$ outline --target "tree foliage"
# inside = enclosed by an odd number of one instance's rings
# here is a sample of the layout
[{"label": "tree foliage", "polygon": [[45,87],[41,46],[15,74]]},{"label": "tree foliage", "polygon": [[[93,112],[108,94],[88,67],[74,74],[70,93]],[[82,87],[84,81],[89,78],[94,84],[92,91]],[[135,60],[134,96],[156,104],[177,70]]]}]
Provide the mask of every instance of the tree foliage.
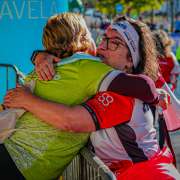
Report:
[{"label": "tree foliage", "polygon": [[130,15],[135,14],[139,15],[139,14],[147,11],[159,9],[162,4],[165,1],[163,0],[128,0],[97,0],[95,3],[96,8],[103,13],[107,14],[108,15],[114,16],[116,14],[116,10],[115,8],[116,4],[122,4],[123,6],[123,14],[128,14]]}]

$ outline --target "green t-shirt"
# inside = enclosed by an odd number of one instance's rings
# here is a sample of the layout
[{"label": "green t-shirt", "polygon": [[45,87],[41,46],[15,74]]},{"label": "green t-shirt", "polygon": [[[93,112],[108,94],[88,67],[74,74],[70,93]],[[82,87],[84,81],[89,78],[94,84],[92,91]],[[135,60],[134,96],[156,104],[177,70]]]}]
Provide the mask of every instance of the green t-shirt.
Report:
[{"label": "green t-shirt", "polygon": [[[18,168],[27,180],[47,180],[56,178],[64,169],[73,158],[86,143],[90,134],[86,133],[73,133],[60,131],[45,123],[36,117],[31,112],[27,112],[17,120],[16,131],[10,138],[5,141],[5,145],[10,155]],[[49,81],[41,81],[37,79],[37,75],[33,72],[27,77],[26,81],[30,81],[32,79],[36,80],[35,90],[34,91],[35,95],[39,96],[45,99],[70,105],[74,105],[82,103],[86,99],[93,95],[97,92],[99,84],[106,74],[112,70],[111,68],[102,63],[96,58],[92,56],[80,53],[78,53],[61,61],[56,68],[56,74],[53,80]]]}]

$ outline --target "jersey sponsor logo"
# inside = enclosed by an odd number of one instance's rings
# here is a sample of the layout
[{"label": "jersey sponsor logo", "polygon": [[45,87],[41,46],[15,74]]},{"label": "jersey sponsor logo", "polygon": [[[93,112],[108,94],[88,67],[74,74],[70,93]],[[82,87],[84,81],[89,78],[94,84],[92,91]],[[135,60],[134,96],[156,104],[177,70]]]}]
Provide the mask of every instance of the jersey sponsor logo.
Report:
[{"label": "jersey sponsor logo", "polygon": [[104,105],[102,106],[106,106],[106,107],[110,105],[108,104],[111,104],[114,100],[112,96],[111,96],[107,93],[103,93],[102,95],[98,97],[98,101]]}]

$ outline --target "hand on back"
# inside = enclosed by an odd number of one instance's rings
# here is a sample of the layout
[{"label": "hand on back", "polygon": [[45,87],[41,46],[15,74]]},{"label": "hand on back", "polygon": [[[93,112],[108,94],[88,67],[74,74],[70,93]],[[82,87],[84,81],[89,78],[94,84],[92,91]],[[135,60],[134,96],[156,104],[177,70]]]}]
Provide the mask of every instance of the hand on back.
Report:
[{"label": "hand on back", "polygon": [[53,79],[53,78],[55,74],[54,63],[56,63],[60,61],[61,60],[57,57],[53,55],[49,54],[46,52],[41,52],[37,54],[35,58],[35,70],[37,74],[39,79],[42,80],[48,81],[49,80]]}]

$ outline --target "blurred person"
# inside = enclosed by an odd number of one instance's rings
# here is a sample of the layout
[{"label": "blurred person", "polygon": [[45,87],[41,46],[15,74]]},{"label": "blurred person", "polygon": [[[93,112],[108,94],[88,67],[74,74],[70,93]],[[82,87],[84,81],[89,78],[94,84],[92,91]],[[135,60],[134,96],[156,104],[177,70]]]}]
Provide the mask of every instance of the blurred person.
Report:
[{"label": "blurred person", "polygon": [[180,33],[180,16],[178,14],[175,18],[175,25],[174,30],[175,28],[174,32],[176,33]]},{"label": "blurred person", "polygon": [[109,19],[105,16],[103,16],[101,24],[101,27],[99,27],[103,30],[101,31],[105,31],[109,26],[111,24]]},{"label": "blurred person", "polygon": [[91,33],[92,37],[94,40],[97,45],[98,40],[103,34],[103,32],[100,28],[100,22],[96,21],[94,22],[96,23],[92,24],[91,29]]},{"label": "blurred person", "polygon": [[154,34],[155,40],[157,44],[159,54],[158,55],[158,60],[160,68],[160,72],[162,75],[167,84],[169,85],[172,91],[176,90],[178,77],[180,73],[180,67],[178,63],[174,54],[171,49],[173,42],[173,41],[168,35],[165,31],[161,30],[156,30],[158,31],[154,31]]},{"label": "blurred person", "polygon": [[166,32],[169,32],[170,28],[170,24],[168,20],[166,15],[164,15],[163,14],[162,19],[159,23],[159,28],[156,28],[162,30]]},{"label": "blurred person", "polygon": [[155,30],[156,30],[157,26],[154,22],[146,22],[146,23],[148,26],[152,31]]},{"label": "blurred person", "polygon": [[[25,88],[24,91],[27,92],[23,97],[18,95],[22,90],[19,86],[14,90],[9,91],[5,99],[5,103],[6,107],[13,107],[12,97],[17,98],[17,94],[20,99],[16,101],[16,107],[22,108],[28,110],[24,105],[18,103],[26,102],[26,94],[31,95],[27,97],[37,97],[34,99],[43,102],[38,108],[33,105],[33,100],[30,104],[32,109],[37,110],[37,112],[27,111],[18,119],[15,128],[10,130],[14,133],[0,145],[0,154],[4,159],[0,164],[1,171],[0,176],[1,179],[24,179],[36,179],[41,180],[57,178],[80,150],[86,143],[89,136],[89,132],[96,129],[90,115],[82,106],[75,107],[73,111],[82,110],[75,116],[71,116],[65,106],[62,111],[59,103],[63,103],[72,107],[82,103],[96,93],[100,86],[102,88],[108,85],[109,89],[126,95],[138,97],[144,101],[149,103],[153,103],[157,100],[157,96],[154,86],[149,78],[144,76],[129,75],[119,71],[115,71],[110,67],[101,62],[97,57],[91,56],[95,54],[94,43],[83,18],[79,15],[71,13],[65,13],[60,15],[56,15],[50,18],[44,28],[43,35],[43,42],[45,50],[57,56],[52,58],[56,61],[60,58],[63,59],[56,67],[56,74],[53,80],[49,81],[42,81],[38,79],[37,75],[41,74],[44,78],[44,74],[36,68],[37,74],[34,71],[26,77],[26,83],[32,82],[35,85],[33,95]],[[123,114],[120,121],[127,120],[132,109],[131,105],[133,102],[132,98],[122,97],[121,105]],[[120,41],[118,44],[111,40],[109,44],[114,51],[123,48]],[[67,117],[67,121],[59,119],[59,115],[63,111],[65,112],[60,115],[64,118],[63,114]],[[130,89],[128,84],[136,84],[137,88]],[[42,121],[47,119],[53,123],[50,125]],[[59,128],[51,126],[55,123]],[[54,107],[56,109],[50,109],[49,105]],[[109,79],[113,82],[108,83]],[[50,75],[53,72],[49,71]],[[114,87],[116,83],[118,86]]]},{"label": "blurred person", "polygon": [[[39,98],[23,88],[18,88],[9,92],[4,100],[7,107],[22,107],[39,117],[44,121],[62,130],[64,122],[74,122],[73,126],[66,130],[77,131],[91,131],[91,142],[96,154],[104,161],[115,174],[118,179],[151,179],[156,177],[159,179],[173,179],[180,176],[172,164],[172,156],[166,148],[160,151],[156,137],[156,132],[153,126],[153,115],[148,105],[137,99],[124,97],[113,93],[109,87],[112,79],[118,79],[116,74],[112,75],[102,83],[100,89],[102,91],[82,105],[70,107],[59,103],[52,102]],[[156,55],[156,51],[151,33],[149,29],[144,23],[123,17],[118,17],[113,24],[108,27],[100,44],[97,51],[104,63],[122,71],[136,74],[143,73],[156,80],[158,67]],[[40,53],[36,58],[35,62],[37,73],[41,79],[49,80],[54,74],[52,67],[54,56]],[[124,81],[119,81],[119,83],[114,85],[118,86]],[[168,174],[164,172],[168,170]],[[125,104],[121,105],[123,101]],[[128,107],[126,110],[123,108]],[[151,172],[150,174],[146,172]]]},{"label": "blurred person", "polygon": [[[160,147],[163,147],[165,142],[166,141],[171,150],[174,157],[174,162],[175,160],[175,156],[171,143],[168,130],[169,131],[175,131],[179,129],[180,127],[180,102],[176,97],[172,91],[173,90],[174,90],[177,85],[177,76],[179,75],[180,69],[179,65],[175,58],[173,53],[170,50],[169,44],[172,44],[171,40],[168,38],[167,33],[161,30],[157,30],[159,31],[154,31],[153,34],[155,40],[156,46],[158,53],[158,57],[160,65],[159,73],[159,77],[157,81],[156,82],[156,87],[160,88],[166,91],[170,96],[170,105],[165,109],[167,110],[162,111],[162,109],[158,109],[159,118],[158,123],[159,121],[159,133],[161,134],[164,132],[166,132],[164,136],[160,136],[160,140],[159,138],[160,143]],[[175,85],[174,86],[170,86],[172,85],[166,83],[170,82]]]}]

